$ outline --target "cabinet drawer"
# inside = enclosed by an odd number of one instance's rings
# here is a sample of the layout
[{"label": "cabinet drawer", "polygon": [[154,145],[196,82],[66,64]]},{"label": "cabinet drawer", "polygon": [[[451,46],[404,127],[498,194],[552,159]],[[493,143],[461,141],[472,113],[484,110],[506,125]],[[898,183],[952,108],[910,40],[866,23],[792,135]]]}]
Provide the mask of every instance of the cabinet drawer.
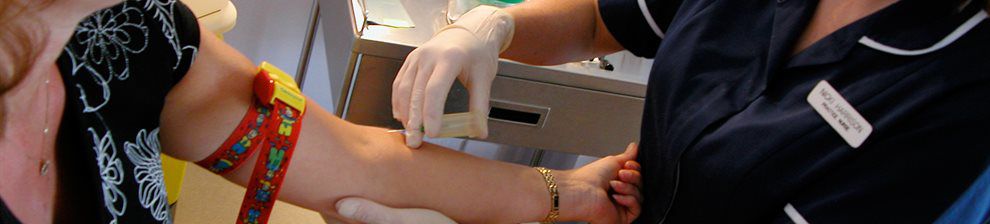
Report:
[{"label": "cabinet drawer", "polygon": [[644,102],[642,98],[633,97],[514,78],[498,76],[495,80],[492,92],[492,112],[490,116],[488,141],[512,145],[586,155],[601,156],[622,152],[627,144],[638,140]]}]

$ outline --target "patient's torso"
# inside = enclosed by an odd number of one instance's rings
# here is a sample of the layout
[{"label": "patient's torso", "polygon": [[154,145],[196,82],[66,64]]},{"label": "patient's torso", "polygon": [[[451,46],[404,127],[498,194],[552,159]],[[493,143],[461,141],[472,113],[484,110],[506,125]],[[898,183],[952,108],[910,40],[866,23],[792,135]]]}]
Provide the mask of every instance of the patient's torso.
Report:
[{"label": "patient's torso", "polygon": [[[13,208],[16,218],[5,222],[23,221],[31,224],[37,216],[50,217],[54,210],[54,223],[170,223],[162,170],[158,137],[159,121],[165,98],[174,85],[184,77],[197,53],[199,42],[199,25],[190,10],[175,0],[132,0],[98,11],[81,21],[57,60],[57,86],[64,91],[64,112],[48,118],[60,123],[47,148],[54,153],[53,173],[48,173],[58,180],[47,184],[27,183],[38,179],[26,176],[37,175],[37,168],[32,159],[18,160],[20,176],[14,177],[17,189],[38,189],[37,193],[28,194],[0,192],[7,207]],[[33,201],[45,208],[25,212],[19,211],[24,201]],[[28,144],[23,148],[43,148],[37,144]]]}]

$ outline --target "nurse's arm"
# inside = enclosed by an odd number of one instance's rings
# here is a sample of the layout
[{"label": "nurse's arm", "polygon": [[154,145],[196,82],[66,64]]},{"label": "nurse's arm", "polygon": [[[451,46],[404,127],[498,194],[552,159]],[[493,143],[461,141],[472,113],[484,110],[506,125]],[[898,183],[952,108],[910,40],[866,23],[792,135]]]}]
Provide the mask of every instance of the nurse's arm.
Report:
[{"label": "nurse's arm", "polygon": [[[356,125],[339,119],[309,100],[297,146],[279,199],[334,216],[334,203],[339,199],[348,196],[364,197],[390,206],[427,208],[437,210],[461,222],[484,223],[516,223],[541,220],[550,209],[549,196],[542,176],[532,168],[518,165],[482,159],[458,152],[427,144],[419,150],[409,150],[400,135],[386,133],[383,129]],[[256,69],[253,63],[226,44],[209,35],[203,35],[199,53],[188,74],[168,95],[162,116],[161,135],[163,152],[187,161],[199,161],[214,152],[234,129],[242,118],[253,98],[251,86]],[[589,219],[581,216],[601,215],[603,209],[611,209],[611,215],[616,216],[617,212],[608,199],[608,181],[614,178],[621,164],[633,156],[607,157],[597,168],[555,172],[561,195],[561,216],[566,219]],[[246,185],[258,154],[254,154],[241,168],[224,177],[240,185]]]},{"label": "nurse's arm", "polygon": [[551,65],[592,58],[623,50],[623,48],[607,30],[598,9],[598,0],[543,0],[539,1],[530,1],[505,9],[515,20],[515,31],[509,48],[500,55],[501,57],[535,65]]}]

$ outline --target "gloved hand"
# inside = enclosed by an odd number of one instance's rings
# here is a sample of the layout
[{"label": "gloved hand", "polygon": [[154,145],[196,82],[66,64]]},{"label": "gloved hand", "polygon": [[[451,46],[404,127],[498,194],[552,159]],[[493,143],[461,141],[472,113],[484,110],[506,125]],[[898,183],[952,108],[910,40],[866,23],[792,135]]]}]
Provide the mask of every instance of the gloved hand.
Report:
[{"label": "gloved hand", "polygon": [[508,45],[512,38],[514,27],[513,19],[508,13],[496,7],[490,6],[480,6],[461,16],[458,21],[442,29],[430,40],[409,54],[393,83],[392,102],[393,116],[404,124],[406,131],[406,142],[409,147],[416,148],[420,146],[425,131],[426,136],[436,137],[441,126],[441,118],[446,97],[456,77],[469,91],[469,109],[475,117],[472,121],[472,137],[483,138],[487,137],[487,119],[489,111],[490,89],[497,70],[498,56]]},{"label": "gloved hand", "polygon": [[422,223],[439,224],[456,224],[456,222],[440,213],[433,210],[425,209],[398,209],[385,206],[363,198],[352,197],[339,200],[336,205],[338,213],[343,216],[363,223],[376,224],[418,224]]}]

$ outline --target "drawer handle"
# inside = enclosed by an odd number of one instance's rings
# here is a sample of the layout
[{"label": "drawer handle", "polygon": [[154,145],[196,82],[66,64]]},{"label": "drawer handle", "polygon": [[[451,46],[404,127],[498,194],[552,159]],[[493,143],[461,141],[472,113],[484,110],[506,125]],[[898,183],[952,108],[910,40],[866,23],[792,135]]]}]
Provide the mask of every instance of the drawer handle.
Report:
[{"label": "drawer handle", "polygon": [[542,114],[537,113],[533,113],[514,110],[496,107],[492,107],[489,114],[489,118],[497,120],[513,122],[531,125],[535,126],[538,125]]},{"label": "drawer handle", "polygon": [[492,99],[490,104],[489,119],[496,121],[499,121],[542,128],[546,122],[550,109],[546,107],[536,106],[502,100],[496,100]]}]

